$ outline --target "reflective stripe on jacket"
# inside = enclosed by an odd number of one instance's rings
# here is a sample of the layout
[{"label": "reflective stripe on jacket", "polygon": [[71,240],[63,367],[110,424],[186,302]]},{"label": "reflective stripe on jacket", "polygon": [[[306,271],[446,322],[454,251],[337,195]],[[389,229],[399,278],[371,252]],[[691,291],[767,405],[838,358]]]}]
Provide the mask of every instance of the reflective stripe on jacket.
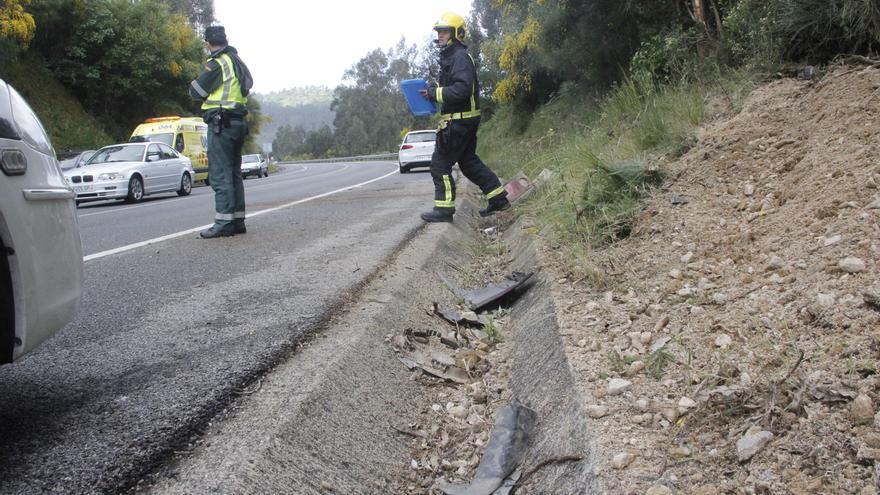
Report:
[{"label": "reflective stripe on jacket", "polygon": [[218,63],[222,73],[222,83],[212,92],[207,97],[201,107],[205,111],[218,108],[233,110],[242,110],[246,108],[247,98],[242,96],[241,87],[238,79],[235,74],[232,58],[226,53],[223,53],[210,59]]}]

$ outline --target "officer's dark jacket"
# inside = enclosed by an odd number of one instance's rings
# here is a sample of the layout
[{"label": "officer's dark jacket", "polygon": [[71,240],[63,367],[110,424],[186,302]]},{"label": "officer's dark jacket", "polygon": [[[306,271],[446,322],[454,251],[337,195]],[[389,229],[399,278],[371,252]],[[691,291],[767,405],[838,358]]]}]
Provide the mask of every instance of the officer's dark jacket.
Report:
[{"label": "officer's dark jacket", "polygon": [[459,42],[455,42],[442,50],[440,56],[440,64],[439,85],[442,89],[441,114],[446,114],[462,112],[468,112],[479,109],[479,83],[474,62],[468,53],[467,47]]},{"label": "officer's dark jacket", "polygon": [[[237,50],[231,46],[226,46],[211,53],[211,58],[205,65],[201,73],[194,82],[205,91],[205,95],[210,94],[215,90],[222,85],[223,81],[222,71],[219,62],[213,59],[227,52],[233,60],[233,66],[236,77],[241,81],[242,79],[242,71],[247,69],[242,69],[240,59]],[[198,92],[191,83],[189,89],[189,93],[192,98],[199,101],[204,101],[206,97],[198,93]],[[207,113],[217,113],[218,109],[211,109]],[[209,115],[206,114],[205,119],[207,122]]]}]

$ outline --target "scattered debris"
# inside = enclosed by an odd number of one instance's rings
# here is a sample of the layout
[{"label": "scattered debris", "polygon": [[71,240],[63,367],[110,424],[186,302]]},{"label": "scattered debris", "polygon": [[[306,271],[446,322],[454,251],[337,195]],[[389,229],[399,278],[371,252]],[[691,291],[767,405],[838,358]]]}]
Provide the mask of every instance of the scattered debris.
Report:
[{"label": "scattered debris", "polygon": [[482,328],[486,323],[486,317],[469,311],[460,313],[456,309],[441,308],[438,303],[433,302],[434,313],[449,322],[457,326],[460,325],[467,325],[479,328]]},{"label": "scattered debris", "polygon": [[525,174],[521,170],[513,179],[504,185],[504,188],[507,193],[507,198],[509,202],[514,203],[526,199],[534,193],[535,187]]},{"label": "scattered debris", "polygon": [[480,289],[464,294],[464,299],[466,304],[471,310],[475,311],[492,303],[523,286],[527,282],[534,272],[525,273],[517,271],[505,277],[504,281],[487,285],[485,288]]},{"label": "scattered debris", "polygon": [[492,430],[488,444],[479,464],[475,477],[469,485],[455,485],[442,480],[438,483],[438,487],[447,495],[490,495],[504,483],[505,479],[517,469],[525,452],[537,418],[535,411],[514,401],[513,404],[498,409],[494,426]]},{"label": "scattered debris", "polygon": [[432,347],[432,336],[442,346],[444,338],[437,332],[426,332],[407,329],[403,335],[393,336],[387,339],[398,354],[398,358],[408,369],[413,370],[417,368],[430,375],[439,378],[461,384],[466,384],[470,382],[471,378],[467,371],[458,366],[456,358],[444,351]]}]

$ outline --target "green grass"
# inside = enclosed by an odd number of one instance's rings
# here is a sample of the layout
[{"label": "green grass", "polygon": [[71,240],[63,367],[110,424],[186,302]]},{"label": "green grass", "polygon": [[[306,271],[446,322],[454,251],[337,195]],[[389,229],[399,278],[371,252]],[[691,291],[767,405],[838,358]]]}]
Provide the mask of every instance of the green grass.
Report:
[{"label": "green grass", "polygon": [[15,87],[26,99],[40,119],[51,139],[56,151],[94,149],[117,142],[111,135],[127,135],[132,130],[118,130],[108,133],[99,121],[86,112],[80,103],[54,78],[41,59],[32,55],[27,55],[20,60],[4,65],[0,70],[0,77]]},{"label": "green grass", "polygon": [[559,96],[529,117],[528,124],[524,126],[512,109],[501,107],[492,120],[482,125],[479,152],[486,163],[502,176],[511,177],[520,170],[534,180],[545,168],[554,172],[554,177],[543,192],[519,209],[535,218],[548,245],[569,258],[573,267],[587,276],[591,275],[590,250],[628,236],[632,228],[632,221],[652,189],[663,182],[663,164],[682,155],[695,144],[697,128],[720,107],[728,111],[737,110],[753,86],[751,74],[730,72],[704,76],[706,80],[660,86],[646,78],[625,80],[602,100],[571,87],[564,87]]}]

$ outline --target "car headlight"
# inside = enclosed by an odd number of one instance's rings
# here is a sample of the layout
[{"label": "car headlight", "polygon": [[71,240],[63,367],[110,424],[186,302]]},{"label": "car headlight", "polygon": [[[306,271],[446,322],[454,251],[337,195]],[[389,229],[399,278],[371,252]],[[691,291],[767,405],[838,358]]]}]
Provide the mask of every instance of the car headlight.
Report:
[{"label": "car headlight", "polygon": [[124,174],[120,173],[103,173],[98,175],[98,180],[120,180],[125,178]]}]

